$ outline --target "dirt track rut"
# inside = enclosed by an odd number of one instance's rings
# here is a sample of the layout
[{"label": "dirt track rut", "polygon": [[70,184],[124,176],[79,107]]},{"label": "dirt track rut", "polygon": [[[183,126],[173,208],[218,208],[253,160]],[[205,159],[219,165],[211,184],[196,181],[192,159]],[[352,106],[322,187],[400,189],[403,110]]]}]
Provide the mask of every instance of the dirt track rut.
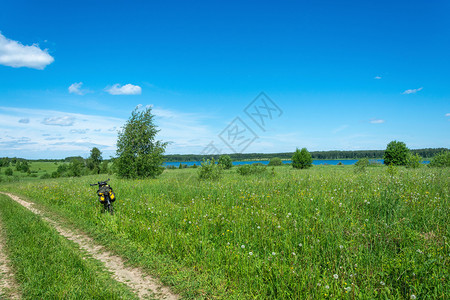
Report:
[{"label": "dirt track rut", "polygon": [[44,216],[42,212],[35,208],[32,203],[25,201],[17,196],[9,193],[3,193],[11,198],[34,213],[40,216],[49,223],[62,235],[68,239],[76,243],[94,258],[104,263],[107,269],[113,274],[113,278],[129,286],[141,299],[154,298],[171,300],[174,299],[181,299],[177,294],[172,293],[168,287],[164,286],[156,279],[144,273],[141,269],[137,268],[126,267],[122,258],[111,253],[102,246],[95,243],[93,239],[85,235],[74,232],[66,228],[64,228],[57,222]]}]

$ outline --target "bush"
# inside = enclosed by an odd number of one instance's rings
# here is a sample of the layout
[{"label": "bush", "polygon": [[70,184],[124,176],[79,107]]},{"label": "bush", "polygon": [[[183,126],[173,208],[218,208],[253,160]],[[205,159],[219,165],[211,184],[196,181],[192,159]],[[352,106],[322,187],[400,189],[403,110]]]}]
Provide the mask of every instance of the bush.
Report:
[{"label": "bush", "polygon": [[275,158],[271,158],[268,165],[271,166],[281,166],[283,163],[281,159],[277,157],[273,157]]},{"label": "bush", "polygon": [[397,167],[392,164],[390,164],[387,169],[387,173],[391,176],[394,176],[398,174],[398,170]]},{"label": "bush", "polygon": [[218,164],[216,164],[214,158],[210,159],[212,160],[202,161],[201,166],[198,170],[198,178],[201,180],[216,180],[220,179],[221,176],[223,171],[222,165]]},{"label": "bush", "polygon": [[50,174],[46,173],[43,174],[43,176],[42,174],[40,178],[43,179],[48,179],[52,177]]},{"label": "bush", "polygon": [[415,153],[417,154],[409,154],[407,158],[406,168],[419,168],[421,165],[422,158],[419,154]]},{"label": "bush", "polygon": [[311,154],[310,154],[305,147],[300,150],[297,148],[292,158],[292,166],[295,168],[300,169],[304,169],[309,168],[312,166],[312,162],[313,162]]},{"label": "bush", "polygon": [[388,144],[384,154],[384,164],[398,166],[403,165],[403,166],[407,164],[407,160],[409,153],[409,149],[407,148],[405,143],[397,141],[393,141]]},{"label": "bush", "polygon": [[256,164],[252,164],[242,165],[237,168],[237,172],[240,176],[241,175],[260,174],[265,173],[267,169],[268,168],[264,165],[255,163]]},{"label": "bush", "polygon": [[438,154],[435,155],[431,160],[429,166],[432,167],[450,167],[450,151],[443,151]]},{"label": "bush", "polygon": [[232,166],[232,161],[230,157],[231,156],[225,155],[221,155],[219,158],[219,162],[218,160],[219,165],[221,165],[223,169],[231,169],[233,165]]},{"label": "bush", "polygon": [[362,158],[355,163],[354,168],[355,166],[354,171],[357,172],[361,172],[359,173],[365,172],[367,167],[370,165],[369,160],[368,158]]},{"label": "bush", "polygon": [[5,171],[5,175],[8,176],[12,176],[13,174],[13,170],[11,168],[7,168]]}]

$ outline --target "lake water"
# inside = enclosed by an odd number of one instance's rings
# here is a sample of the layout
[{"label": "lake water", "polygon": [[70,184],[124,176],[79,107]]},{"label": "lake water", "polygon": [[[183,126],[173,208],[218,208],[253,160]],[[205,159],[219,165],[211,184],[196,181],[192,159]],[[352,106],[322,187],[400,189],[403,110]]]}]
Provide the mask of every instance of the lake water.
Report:
[{"label": "lake water", "polygon": [[[344,165],[352,165],[354,164],[359,160],[355,159],[346,159],[342,160],[313,160],[313,165],[336,165],[340,162]],[[179,167],[180,163],[184,165],[191,166],[195,165],[199,166],[201,165],[201,161],[190,161],[188,162],[166,162],[162,165],[167,166],[174,166]],[[262,161],[233,161],[233,165],[235,166],[248,164],[259,163],[266,165],[270,162],[268,160],[264,161],[260,160]],[[378,163],[383,164],[384,160],[382,159],[370,159],[371,163],[373,161]],[[282,162],[286,164],[291,163],[291,160],[287,160]]]}]

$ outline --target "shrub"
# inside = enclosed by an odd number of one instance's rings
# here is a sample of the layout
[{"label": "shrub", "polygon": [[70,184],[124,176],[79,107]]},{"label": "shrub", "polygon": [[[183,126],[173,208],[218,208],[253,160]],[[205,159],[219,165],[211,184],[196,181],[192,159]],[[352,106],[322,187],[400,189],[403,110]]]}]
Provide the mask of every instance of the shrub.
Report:
[{"label": "shrub", "polygon": [[415,153],[417,154],[409,154],[407,158],[406,168],[419,168],[421,165],[422,158],[419,154]]},{"label": "shrub", "polygon": [[435,155],[431,160],[429,166],[432,167],[450,167],[450,151],[443,151],[438,154]]},{"label": "shrub", "polygon": [[359,173],[365,172],[367,167],[368,167],[370,163],[368,158],[362,158],[355,163],[354,167],[354,171],[357,172],[361,172]]},{"label": "shrub", "polygon": [[212,160],[202,161],[201,166],[198,170],[198,178],[201,180],[216,180],[220,179],[221,176],[223,171],[222,165],[218,164],[216,164],[214,158],[210,159]]},{"label": "shrub", "polygon": [[42,179],[46,179],[51,178],[51,175],[47,173],[44,173],[43,176],[42,174],[40,178]]},{"label": "shrub", "polygon": [[219,165],[221,165],[223,169],[231,169],[233,165],[232,166],[232,161],[230,157],[231,156],[225,155],[221,155],[219,158],[219,162],[218,160]]},{"label": "shrub", "polygon": [[312,162],[313,162],[311,154],[310,154],[305,147],[300,150],[297,148],[292,158],[292,166],[295,168],[300,169],[304,169],[309,168],[312,166]]},{"label": "shrub", "polygon": [[242,165],[237,168],[237,173],[241,175],[260,174],[265,173],[267,168],[265,165],[254,163],[256,164],[252,164]]},{"label": "shrub", "polygon": [[384,164],[398,166],[407,164],[407,158],[409,153],[409,149],[407,148],[405,143],[397,141],[393,141],[388,144],[384,154]]},{"label": "shrub", "polygon": [[398,170],[397,167],[392,164],[390,164],[387,169],[387,173],[391,176],[394,176],[398,174]]},{"label": "shrub", "polygon": [[271,158],[268,165],[271,166],[281,166],[283,163],[281,159],[277,157],[273,157],[275,158]]},{"label": "shrub", "polygon": [[13,174],[13,170],[11,168],[7,168],[5,171],[5,175],[8,176],[12,176]]}]

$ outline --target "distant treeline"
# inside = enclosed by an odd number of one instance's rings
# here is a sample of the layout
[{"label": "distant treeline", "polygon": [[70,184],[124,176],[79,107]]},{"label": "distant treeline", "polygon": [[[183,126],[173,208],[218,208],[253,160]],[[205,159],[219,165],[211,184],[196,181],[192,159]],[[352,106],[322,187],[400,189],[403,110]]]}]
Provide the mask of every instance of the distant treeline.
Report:
[{"label": "distant treeline", "polygon": [[[362,158],[379,159],[383,158],[384,150],[359,150],[345,151],[333,150],[331,151],[316,151],[310,152],[313,159],[358,159]],[[233,161],[258,160],[268,160],[274,157],[278,157],[282,159],[291,159],[293,155],[293,152],[287,152],[283,153],[236,153],[228,154]],[[220,155],[207,155],[185,154],[173,154],[171,155],[164,155],[164,160],[167,162],[177,162],[200,161],[212,158],[218,159]],[[442,151],[447,151],[450,149],[444,148],[427,148],[423,149],[411,149],[412,154],[418,154],[423,158],[430,158]]]},{"label": "distant treeline", "polygon": [[[362,158],[379,159],[383,158],[384,150],[358,150],[346,151],[332,150],[330,151],[316,151],[310,152],[313,159],[358,159]],[[236,153],[228,154],[233,161],[258,160],[269,160],[272,158],[277,157],[283,159],[291,159],[293,155],[293,152],[287,152],[283,153]],[[9,157],[0,158],[0,167],[9,166],[10,163],[15,164],[20,161],[41,162],[62,162],[71,163],[74,161],[84,161],[85,159],[80,156],[73,156],[62,159],[40,159],[28,160],[20,158],[7,158]],[[212,157],[217,160],[220,155],[208,155],[186,154],[173,154],[169,155],[164,155],[164,161],[169,162],[177,162],[200,161],[212,158]],[[422,149],[411,149],[412,154],[418,154],[423,158],[430,158],[443,151],[449,151],[449,148],[426,148]],[[106,159],[102,161],[110,162],[111,161]]]}]

